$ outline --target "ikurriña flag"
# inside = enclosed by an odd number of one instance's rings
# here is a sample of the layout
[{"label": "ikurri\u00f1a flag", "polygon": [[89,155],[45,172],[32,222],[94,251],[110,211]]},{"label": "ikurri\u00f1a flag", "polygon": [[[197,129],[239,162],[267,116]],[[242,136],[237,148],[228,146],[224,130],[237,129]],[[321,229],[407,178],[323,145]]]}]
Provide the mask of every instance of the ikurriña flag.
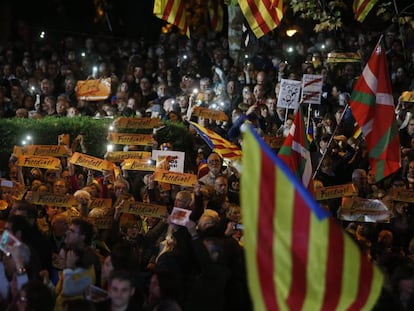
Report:
[{"label": "ikurri\u00f1a flag", "polygon": [[350,107],[356,121],[361,129],[364,136],[369,154],[369,160],[370,166],[376,173],[376,180],[378,181],[398,170],[401,165],[400,145],[398,132],[398,128],[395,116],[395,109],[385,49],[381,38],[374,50],[360,77],[355,85],[351,96]]},{"label": "ikurri\u00f1a flag", "polygon": [[163,20],[167,21],[167,22],[176,26],[184,32],[188,36],[186,37],[190,37],[190,31],[186,17],[185,2],[184,0],[155,0],[154,4],[153,13],[154,15]]},{"label": "ikurri\u00f1a flag", "polygon": [[231,161],[234,160],[240,159],[242,155],[242,152],[238,146],[221,137],[220,135],[215,132],[200,125],[194,122],[190,121],[190,124],[196,131],[211,149],[218,154],[223,158]]},{"label": "ikurri\u00f1a flag", "polygon": [[379,0],[354,0],[353,5],[353,10],[355,17],[356,21],[363,22],[368,14],[374,6],[378,1]]},{"label": "ikurri\u00f1a flag", "polygon": [[292,126],[289,131],[289,133],[279,151],[278,156],[302,182],[305,187],[309,189],[313,189],[312,184],[312,166],[309,148],[309,142],[307,138],[307,128],[305,124],[304,117],[301,107],[299,107]]},{"label": "ikurri\u00f1a flag", "polygon": [[241,202],[248,283],[255,310],[371,310],[380,294],[383,282],[383,275],[359,249],[356,244],[315,200],[302,184],[250,126],[244,134],[241,182]]},{"label": "ikurri\u00f1a flag", "polygon": [[271,31],[279,25],[283,17],[283,0],[238,0],[239,5],[251,29],[257,38],[259,38]]}]

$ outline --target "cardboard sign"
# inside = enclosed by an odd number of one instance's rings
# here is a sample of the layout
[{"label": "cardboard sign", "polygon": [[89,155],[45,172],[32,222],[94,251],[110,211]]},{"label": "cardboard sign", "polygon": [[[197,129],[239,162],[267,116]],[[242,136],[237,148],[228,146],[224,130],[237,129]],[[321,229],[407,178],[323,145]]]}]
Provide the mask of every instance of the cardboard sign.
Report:
[{"label": "cardboard sign", "polygon": [[162,161],[163,160],[167,161],[166,165],[164,169],[169,170],[174,172],[178,172],[183,173],[184,171],[185,152],[174,151],[164,150],[153,150],[152,153],[152,159],[156,161],[157,161],[157,167],[159,167],[158,162]]},{"label": "cardboard sign", "polygon": [[357,194],[355,188],[353,184],[346,184],[342,185],[339,185],[326,187],[315,189],[315,196],[316,200],[326,200],[334,198],[340,198],[344,196],[352,196]]},{"label": "cardboard sign", "polygon": [[98,208],[110,209],[112,206],[112,200],[108,198],[92,198],[91,201],[91,205],[90,203],[89,209]]},{"label": "cardboard sign", "polygon": [[296,110],[298,108],[299,104],[300,93],[301,87],[301,81],[282,79],[281,81],[280,90],[278,98],[277,107],[283,108],[292,109]]},{"label": "cardboard sign", "polygon": [[361,61],[361,56],[359,53],[351,52],[330,52],[332,53],[328,53],[327,63],[360,63]]},{"label": "cardboard sign", "polygon": [[401,97],[401,101],[408,102],[414,102],[414,91],[406,91],[402,93]]},{"label": "cardboard sign", "polygon": [[68,156],[69,154],[68,149],[63,145],[30,145],[23,147],[21,150],[22,154],[27,155],[44,156],[61,157]]},{"label": "cardboard sign", "polygon": [[282,145],[285,139],[285,137],[281,136],[269,135],[265,135],[264,134],[263,139],[268,146],[273,149],[279,149]]},{"label": "cardboard sign", "polygon": [[38,205],[47,205],[63,207],[78,207],[78,202],[73,195],[58,195],[50,193],[45,193],[33,192],[31,197],[29,201],[33,204]]},{"label": "cardboard sign", "polygon": [[145,145],[143,146],[151,145],[153,141],[153,135],[151,134],[136,134],[120,133],[116,133],[112,132],[108,134],[108,139],[111,143],[125,145]]},{"label": "cardboard sign", "polygon": [[410,190],[398,190],[394,189],[392,195],[394,200],[397,201],[412,203],[414,203],[414,191]]},{"label": "cardboard sign", "polygon": [[391,213],[385,204],[379,200],[365,199],[358,197],[344,197],[342,200],[342,205],[338,211],[338,218],[342,220],[348,221],[369,222],[390,222]]},{"label": "cardboard sign", "polygon": [[162,121],[158,118],[134,118],[120,117],[115,120],[112,124],[114,127],[120,129],[120,128],[125,129],[152,129],[161,125],[162,125]]},{"label": "cardboard sign", "polygon": [[104,216],[106,217],[88,217],[88,220],[92,223],[93,223],[96,228],[102,230],[109,229],[112,227],[113,217],[109,216]]},{"label": "cardboard sign", "polygon": [[121,164],[123,170],[128,170],[147,171],[155,171],[156,167],[154,163],[151,159],[125,159]]},{"label": "cardboard sign", "polygon": [[195,116],[201,117],[205,119],[216,120],[222,121],[226,121],[228,120],[228,116],[222,111],[210,109],[204,107],[200,107],[196,106],[197,107],[193,107],[192,114]]},{"label": "cardboard sign", "polygon": [[114,163],[98,158],[91,156],[75,152],[71,158],[70,163],[90,169],[98,171],[111,170],[115,167]]},{"label": "cardboard sign", "polygon": [[59,159],[54,157],[44,156],[19,155],[18,158],[16,165],[24,167],[32,167],[48,169],[56,170],[60,170],[61,168],[61,164]]},{"label": "cardboard sign", "polygon": [[77,82],[76,89],[77,98],[81,100],[94,101],[106,100],[109,96],[111,91],[111,78],[102,79],[80,80]]},{"label": "cardboard sign", "polygon": [[151,204],[140,202],[126,202],[121,209],[121,213],[126,213],[148,217],[164,218],[168,216],[168,212],[166,206]]},{"label": "cardboard sign", "polygon": [[302,91],[301,102],[311,104],[320,104],[321,102],[322,86],[323,82],[322,75],[318,75],[304,74],[302,80]]},{"label": "cardboard sign", "polygon": [[154,173],[154,180],[160,182],[173,184],[183,186],[187,186],[192,187],[196,184],[197,180],[197,176],[193,174],[182,173],[174,172],[163,170],[156,169]]},{"label": "cardboard sign", "polygon": [[143,151],[117,151],[113,152],[107,152],[105,156],[105,159],[112,162],[119,163],[120,163],[127,159],[146,159],[151,158],[151,152]]}]

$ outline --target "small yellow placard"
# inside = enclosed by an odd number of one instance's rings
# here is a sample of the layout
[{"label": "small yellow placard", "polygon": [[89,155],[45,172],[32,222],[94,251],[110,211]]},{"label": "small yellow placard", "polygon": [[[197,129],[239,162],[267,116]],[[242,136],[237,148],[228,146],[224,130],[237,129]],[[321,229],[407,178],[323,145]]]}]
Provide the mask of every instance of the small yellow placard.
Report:
[{"label": "small yellow placard", "polygon": [[61,168],[61,164],[59,159],[54,157],[46,156],[37,156],[25,155],[21,155],[19,156],[18,157],[17,164],[18,166],[27,167],[34,167],[48,169],[58,170]]},{"label": "small yellow placard", "polygon": [[159,127],[162,123],[162,121],[158,118],[134,118],[120,117],[114,121],[112,125],[116,128],[129,129],[152,129],[155,127]]},{"label": "small yellow placard", "polygon": [[115,165],[111,162],[106,160],[91,156],[75,152],[71,158],[70,163],[90,169],[98,171],[110,170],[114,170],[113,169]]},{"label": "small yellow placard", "polygon": [[29,145],[22,148],[22,154],[28,155],[45,156],[61,157],[69,155],[68,150],[64,145]]},{"label": "small yellow placard", "polygon": [[106,79],[101,79],[79,80],[76,85],[77,93],[77,98],[82,100],[93,101],[98,101],[107,99],[109,97],[111,90],[111,78],[104,78]]},{"label": "small yellow placard", "polygon": [[344,196],[352,196],[357,194],[355,188],[353,184],[346,184],[342,185],[338,185],[326,187],[315,189],[315,196],[316,200],[325,200],[335,198],[340,198]]},{"label": "small yellow placard", "polygon": [[89,207],[91,209],[95,208],[99,208],[110,209],[112,206],[112,201],[111,199],[101,198],[93,198]]},{"label": "small yellow placard", "polygon": [[414,102],[414,91],[406,91],[402,93],[401,97],[401,101],[408,102]]},{"label": "small yellow placard", "polygon": [[97,229],[109,229],[112,227],[113,217],[109,216],[106,216],[102,217],[88,217],[88,221],[89,219],[94,225]]},{"label": "small yellow placard", "polygon": [[394,190],[392,194],[395,201],[399,201],[403,202],[414,203],[414,191],[410,190]]},{"label": "small yellow placard", "polygon": [[151,159],[125,159],[121,164],[123,170],[128,170],[147,171],[154,171],[156,167]]},{"label": "small yellow placard", "polygon": [[222,111],[214,110],[203,107],[197,107],[197,106],[193,108],[193,115],[196,116],[201,117],[205,119],[218,120],[222,121],[226,121],[228,120],[228,116]]},{"label": "small yellow placard", "polygon": [[151,217],[164,218],[168,216],[168,214],[166,206],[151,204],[140,202],[128,202],[121,208],[121,212],[126,213],[138,215],[146,217]]},{"label": "small yellow placard", "polygon": [[174,172],[165,170],[162,170],[156,169],[154,175],[154,180],[160,182],[174,184],[184,186],[189,186],[191,187],[195,185],[197,181],[197,176],[193,174],[183,173]]},{"label": "small yellow placard", "polygon": [[119,163],[120,163],[127,159],[147,159],[151,158],[151,152],[145,151],[117,151],[113,152],[109,152],[105,155],[105,159],[112,162]]},{"label": "small yellow placard", "polygon": [[136,134],[120,133],[116,133],[112,132],[108,134],[108,139],[111,143],[125,145],[151,145],[153,140],[153,135],[151,134]]},{"label": "small yellow placard", "polygon": [[64,207],[78,207],[78,202],[73,195],[58,195],[50,193],[45,193],[33,192],[31,197],[29,201],[33,204],[38,205],[46,205]]}]

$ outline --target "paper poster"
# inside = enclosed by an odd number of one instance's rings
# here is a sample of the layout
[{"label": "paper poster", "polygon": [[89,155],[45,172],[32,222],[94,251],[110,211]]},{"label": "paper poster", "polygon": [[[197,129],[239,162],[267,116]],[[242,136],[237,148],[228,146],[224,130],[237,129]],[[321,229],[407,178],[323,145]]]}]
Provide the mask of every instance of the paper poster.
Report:
[{"label": "paper poster", "polygon": [[46,156],[39,156],[23,155],[18,156],[18,157],[16,165],[24,167],[32,167],[48,169],[56,170],[60,170],[61,168],[61,164],[59,159],[54,157]]},{"label": "paper poster", "polygon": [[342,204],[338,211],[338,219],[348,221],[369,222],[390,222],[391,212],[384,203],[379,200],[365,199],[358,197],[344,197],[342,200]]},{"label": "paper poster", "polygon": [[299,104],[300,94],[302,81],[283,79],[281,81],[280,90],[278,98],[277,107],[292,109],[296,110],[298,108]]},{"label": "paper poster", "polygon": [[170,171],[183,173],[184,171],[185,152],[176,151],[162,150],[153,150],[152,153],[152,159],[156,161],[157,163],[157,167],[159,167],[159,162],[165,160],[167,161],[167,165],[162,169],[170,170]]},{"label": "paper poster", "polygon": [[190,210],[174,207],[170,216],[170,218],[169,218],[171,223],[183,226],[188,222],[190,216],[192,211]]},{"label": "paper poster", "polygon": [[94,101],[99,101],[107,99],[109,97],[111,90],[111,78],[106,78],[104,79],[100,79],[80,80],[77,82],[76,89],[77,98],[81,100]]},{"label": "paper poster", "polygon": [[162,121],[158,118],[134,118],[120,117],[115,120],[112,124],[115,128],[120,129],[152,129],[156,127],[158,127],[162,125]]},{"label": "paper poster", "polygon": [[108,134],[108,139],[111,143],[115,144],[126,145],[145,145],[143,146],[151,145],[153,141],[153,135],[151,134],[138,134],[120,133],[116,133],[112,132]]},{"label": "paper poster", "polygon": [[115,165],[111,162],[106,160],[91,156],[76,152],[75,152],[71,158],[70,159],[70,163],[90,169],[98,171],[113,170]]},{"label": "paper poster", "polygon": [[196,184],[197,180],[197,175],[191,174],[173,172],[164,170],[160,170],[156,169],[154,173],[154,180],[160,182],[174,184],[182,186],[187,186],[192,187]]},{"label": "paper poster", "polygon": [[301,101],[302,103],[313,104],[320,104],[321,102],[322,87],[323,83],[322,75],[318,75],[304,74],[302,80],[302,94]]}]

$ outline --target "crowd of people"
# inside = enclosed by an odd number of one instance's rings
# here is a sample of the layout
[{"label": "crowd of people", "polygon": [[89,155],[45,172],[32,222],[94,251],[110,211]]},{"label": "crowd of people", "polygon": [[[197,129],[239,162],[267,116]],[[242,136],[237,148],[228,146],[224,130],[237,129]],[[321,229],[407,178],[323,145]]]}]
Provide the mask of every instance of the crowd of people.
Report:
[{"label": "crowd of people", "polygon": [[[383,200],[392,215],[387,223],[343,222],[338,217],[341,199],[333,199],[321,202],[355,240],[367,256],[381,267],[388,280],[375,310],[411,310],[414,303],[414,215],[411,202],[398,201],[394,191],[414,189],[414,106],[400,97],[402,92],[414,90],[414,42],[403,41],[398,29],[389,28],[384,38],[400,136],[402,160],[402,169],[378,183],[370,169],[367,150],[362,138],[355,136],[355,123],[348,105],[353,87],[378,39],[378,34],[356,30],[336,36],[321,35],[298,39],[292,52],[283,40],[273,36],[259,42],[253,55],[232,59],[226,37],[209,34],[204,37],[189,39],[175,32],[160,35],[156,43],[152,44],[139,40],[115,40],[68,36],[56,41],[38,40],[29,45],[17,40],[4,45],[0,53],[0,117],[5,118],[28,118],[89,116],[97,118],[150,117],[187,125],[190,120],[209,128],[235,144],[242,144],[243,123],[248,120],[261,135],[280,137],[287,136],[294,119],[295,111],[277,106],[281,79],[301,80],[302,74],[321,74],[323,79],[321,103],[307,108],[314,135],[310,150],[315,174],[315,188],[354,183],[359,198]],[[117,176],[73,165],[67,158],[61,158],[61,170],[19,167],[11,154],[8,171],[2,177],[1,195],[3,228],[19,241],[8,252],[2,251],[0,265],[0,304],[4,310],[252,310],[247,286],[243,248],[243,232],[239,194],[240,173],[237,168],[212,151],[199,139],[193,148],[197,158],[192,159],[199,180],[193,187],[159,184],[151,172],[131,172]],[[179,226],[168,217],[145,217],[123,212],[123,207],[133,201],[165,206],[169,214],[175,208],[191,210],[190,218]],[[111,92],[107,100],[89,101],[77,98],[76,87],[78,80],[111,78]],[[57,196],[72,196],[79,202],[75,207],[32,204],[34,195],[48,192]],[[355,52],[361,57],[360,62],[327,63],[327,54],[332,51]],[[226,119],[214,120],[193,116],[192,109],[196,106],[224,112]],[[111,208],[89,210],[91,200],[100,198],[111,199]],[[112,223],[106,228],[96,228],[93,218],[111,217]],[[160,147],[171,150],[175,142]],[[83,141],[80,135],[77,139],[84,151]]]}]

